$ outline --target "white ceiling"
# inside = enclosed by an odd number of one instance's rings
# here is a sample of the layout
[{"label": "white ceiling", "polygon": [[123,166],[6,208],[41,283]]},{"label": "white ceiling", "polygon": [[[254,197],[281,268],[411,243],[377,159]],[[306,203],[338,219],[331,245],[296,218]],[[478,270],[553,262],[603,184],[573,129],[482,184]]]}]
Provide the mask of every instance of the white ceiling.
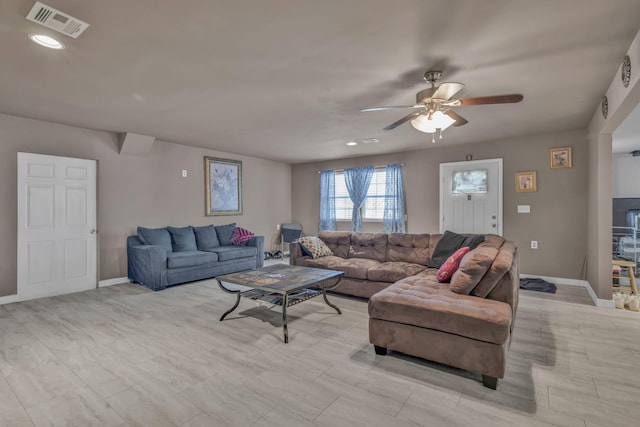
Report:
[{"label": "white ceiling", "polygon": [[[440,144],[468,143],[505,137],[586,127],[639,27],[640,0],[394,0],[201,0],[179,1],[137,0],[82,1],[78,0],[45,0],[47,4],[91,24],[77,40],[60,35],[66,50],[50,51],[32,43],[27,36],[36,31],[57,34],[24,19],[34,0],[0,1],[0,112],[100,130],[146,134],[162,140],[294,163],[401,151],[431,146],[430,137],[406,124],[393,131],[383,133],[382,128],[408,113],[402,110],[361,113],[360,108],[382,105],[413,104],[416,92],[426,87],[422,77],[426,69],[443,68],[445,81],[457,81],[467,85],[458,95],[465,97],[520,92],[525,98],[520,104],[461,107],[456,110],[470,122],[465,126],[448,130]],[[376,138],[381,142],[347,147],[346,141]]]}]

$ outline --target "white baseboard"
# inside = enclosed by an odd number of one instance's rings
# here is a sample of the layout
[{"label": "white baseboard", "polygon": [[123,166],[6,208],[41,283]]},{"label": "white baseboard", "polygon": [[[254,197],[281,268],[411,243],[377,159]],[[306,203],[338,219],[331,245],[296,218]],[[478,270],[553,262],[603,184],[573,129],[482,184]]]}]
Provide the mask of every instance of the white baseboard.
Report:
[{"label": "white baseboard", "polygon": [[111,279],[102,280],[98,282],[98,287],[100,288],[114,285],[128,283],[130,282],[128,278],[129,277],[121,277],[117,278],[113,278]]},{"label": "white baseboard", "polygon": [[540,278],[548,282],[574,286],[585,287],[589,295],[596,306],[600,307],[611,308],[615,307],[613,300],[602,299],[598,298],[595,292],[587,280],[575,279],[561,278],[546,276],[532,275],[524,274],[520,274],[520,278]]},{"label": "white baseboard", "polygon": [[[98,281],[98,288],[105,287],[119,284],[130,283],[129,279],[126,277],[121,277],[119,278],[115,278],[104,280]],[[13,295],[4,296],[0,297],[0,305],[8,304],[16,302],[24,301],[27,299],[22,298],[17,294]],[[43,298],[47,296],[39,296],[38,298]]]},{"label": "white baseboard", "polygon": [[19,297],[16,293],[15,295],[11,295],[0,297],[0,305],[2,305],[16,302],[20,301]]}]

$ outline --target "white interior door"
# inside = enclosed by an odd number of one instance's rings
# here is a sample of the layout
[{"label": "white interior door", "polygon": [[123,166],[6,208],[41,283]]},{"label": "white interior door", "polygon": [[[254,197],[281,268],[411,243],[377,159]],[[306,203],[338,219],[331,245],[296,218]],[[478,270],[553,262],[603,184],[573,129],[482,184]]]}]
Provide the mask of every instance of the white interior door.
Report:
[{"label": "white interior door", "polygon": [[18,270],[18,295],[21,300],[62,294],[92,289],[97,286],[96,183],[96,161],[18,152]]},{"label": "white interior door", "polygon": [[502,210],[503,188],[502,159],[483,160],[448,163],[440,164],[440,232],[448,230],[460,233],[495,234],[502,235]]}]

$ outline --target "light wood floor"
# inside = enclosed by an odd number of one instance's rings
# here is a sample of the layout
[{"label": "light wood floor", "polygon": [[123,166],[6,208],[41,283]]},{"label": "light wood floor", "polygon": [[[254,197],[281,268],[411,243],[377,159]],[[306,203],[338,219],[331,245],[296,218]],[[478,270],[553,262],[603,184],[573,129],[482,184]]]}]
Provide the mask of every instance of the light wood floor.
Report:
[{"label": "light wood floor", "polygon": [[211,280],[169,288],[157,294],[132,284],[113,286],[92,291],[0,306],[0,426],[64,425],[133,426],[461,426],[544,425],[585,426],[640,425],[640,313],[593,307],[584,288],[560,286],[556,295],[522,291],[506,376],[494,391],[482,387],[480,376],[401,355],[376,356],[368,340],[366,302],[334,296],[330,297],[344,312],[339,316],[318,298],[290,308],[290,344],[283,344],[279,309],[270,310],[243,299],[238,310],[222,323],[218,316],[232,305],[234,297],[221,291]]}]

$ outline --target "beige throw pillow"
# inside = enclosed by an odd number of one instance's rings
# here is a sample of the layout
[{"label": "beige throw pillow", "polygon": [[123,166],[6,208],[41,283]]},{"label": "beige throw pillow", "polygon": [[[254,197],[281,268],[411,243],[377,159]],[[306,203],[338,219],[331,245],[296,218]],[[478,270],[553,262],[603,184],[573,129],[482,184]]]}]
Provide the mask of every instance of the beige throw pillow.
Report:
[{"label": "beige throw pillow", "polygon": [[296,240],[296,243],[300,243],[305,251],[309,253],[314,259],[320,257],[333,255],[333,253],[329,247],[321,240],[317,237],[313,236],[305,236],[307,237],[302,237]]}]

